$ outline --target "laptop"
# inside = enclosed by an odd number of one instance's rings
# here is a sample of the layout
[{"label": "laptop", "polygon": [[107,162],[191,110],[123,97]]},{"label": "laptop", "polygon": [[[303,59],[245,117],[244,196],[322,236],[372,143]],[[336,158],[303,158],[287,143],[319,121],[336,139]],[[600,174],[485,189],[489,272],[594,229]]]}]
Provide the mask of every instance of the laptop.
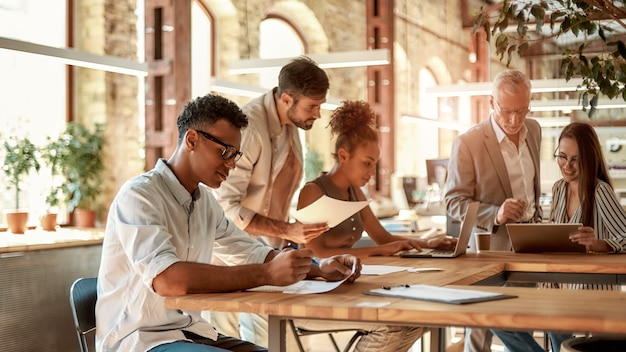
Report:
[{"label": "laptop", "polygon": [[425,248],[420,252],[414,249],[413,250],[401,252],[399,256],[407,258],[454,258],[466,253],[467,248],[472,234],[472,229],[475,225],[478,210],[479,202],[473,202],[468,205],[466,213],[460,227],[460,234],[456,246],[454,250],[446,250]]},{"label": "laptop", "polygon": [[540,253],[551,252],[574,253],[586,253],[586,246],[572,242],[568,236],[576,231],[583,224],[577,223],[511,223],[506,225],[513,251],[517,253]]}]

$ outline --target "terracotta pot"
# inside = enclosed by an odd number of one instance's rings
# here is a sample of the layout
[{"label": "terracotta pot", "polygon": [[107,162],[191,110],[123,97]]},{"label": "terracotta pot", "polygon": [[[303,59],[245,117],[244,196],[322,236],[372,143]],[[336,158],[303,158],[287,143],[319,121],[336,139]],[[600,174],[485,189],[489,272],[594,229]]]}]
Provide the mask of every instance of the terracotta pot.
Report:
[{"label": "terracotta pot", "polygon": [[96,228],[97,210],[81,209],[74,209],[73,213],[74,217],[74,226],[82,228]]},{"label": "terracotta pot", "polygon": [[20,211],[5,211],[5,213],[8,229],[14,234],[24,234],[27,228],[28,216],[28,212]]},{"label": "terracotta pot", "polygon": [[57,214],[55,213],[46,213],[40,217],[40,221],[41,229],[45,231],[56,231],[57,219]]}]

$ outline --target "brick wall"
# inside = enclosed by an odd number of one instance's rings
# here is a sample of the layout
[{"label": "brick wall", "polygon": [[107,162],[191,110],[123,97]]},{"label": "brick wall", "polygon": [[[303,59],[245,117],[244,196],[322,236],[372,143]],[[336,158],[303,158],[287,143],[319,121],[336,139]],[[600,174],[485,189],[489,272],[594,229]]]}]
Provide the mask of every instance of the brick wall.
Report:
[{"label": "brick wall", "polygon": [[[122,183],[129,178],[142,172],[144,167],[143,154],[144,139],[143,116],[138,95],[144,78],[81,68],[76,70],[76,106],[74,119],[86,124],[101,123],[106,124],[105,186],[106,190],[100,200],[101,207],[100,220],[104,221],[108,206]],[[76,46],[82,50],[96,54],[107,55],[137,60],[137,36],[135,6],[133,2],[123,2],[112,0],[82,0],[76,2],[76,22],[75,26]]]}]

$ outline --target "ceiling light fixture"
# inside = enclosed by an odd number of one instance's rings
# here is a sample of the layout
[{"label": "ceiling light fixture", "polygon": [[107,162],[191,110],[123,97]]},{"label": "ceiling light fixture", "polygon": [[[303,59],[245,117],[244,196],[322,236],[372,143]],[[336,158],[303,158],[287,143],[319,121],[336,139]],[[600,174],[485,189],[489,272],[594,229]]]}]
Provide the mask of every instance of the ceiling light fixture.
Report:
[{"label": "ceiling light fixture", "polygon": [[[468,83],[448,85],[439,85],[426,88],[426,93],[431,96],[440,97],[476,96],[488,95],[492,95],[492,82],[478,82],[474,83]],[[561,79],[531,80],[531,92],[535,93],[573,91],[583,90],[582,86],[582,79],[577,78],[573,78],[568,81]]]},{"label": "ceiling light fixture", "polygon": [[38,55],[59,61],[64,64],[92,69],[137,76],[147,76],[148,72],[148,64],[113,56],[97,55],[78,50],[71,48],[61,48],[53,47],[12,39],[0,37],[0,48],[26,53]]},{"label": "ceiling light fixture", "polygon": [[[555,100],[532,100],[530,110],[534,112],[545,111],[564,111],[581,110],[584,108],[578,99],[557,99]],[[613,99],[603,98],[598,100],[596,108],[597,109],[626,108],[626,101],[619,99]]]},{"label": "ceiling light fixture", "polygon": [[471,125],[465,124],[455,121],[443,121],[414,115],[406,114],[406,113],[401,116],[402,120],[407,122],[419,124],[425,126],[441,128],[446,129],[459,131],[461,133],[465,131],[471,127]]},{"label": "ceiling light fixture", "polygon": [[[219,93],[246,97],[255,98],[269,91],[270,90],[259,86],[225,80],[216,77],[212,77],[211,82],[211,91]],[[328,98],[321,106],[322,109],[329,110],[334,110],[342,103],[337,99]]]},{"label": "ceiling light fixture", "polygon": [[[389,49],[372,49],[374,50],[352,51],[338,52],[323,54],[314,54],[306,55],[318,64],[322,68],[338,68],[383,65],[389,64]],[[296,57],[288,57],[286,58],[254,59],[239,60],[231,62],[229,66],[229,74],[239,74],[258,73],[270,69],[275,69],[280,68]]]}]

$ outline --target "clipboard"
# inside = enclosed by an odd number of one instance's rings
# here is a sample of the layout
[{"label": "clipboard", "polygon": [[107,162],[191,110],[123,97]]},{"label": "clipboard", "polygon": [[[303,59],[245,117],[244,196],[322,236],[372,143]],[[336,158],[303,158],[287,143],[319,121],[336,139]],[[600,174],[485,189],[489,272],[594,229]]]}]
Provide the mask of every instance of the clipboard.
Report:
[{"label": "clipboard", "polygon": [[465,304],[513,298],[517,298],[518,296],[499,293],[474,290],[449,288],[429,285],[403,285],[394,287],[384,287],[364,292],[363,293],[367,295],[401,298],[420,300],[442,303],[455,304]]}]

